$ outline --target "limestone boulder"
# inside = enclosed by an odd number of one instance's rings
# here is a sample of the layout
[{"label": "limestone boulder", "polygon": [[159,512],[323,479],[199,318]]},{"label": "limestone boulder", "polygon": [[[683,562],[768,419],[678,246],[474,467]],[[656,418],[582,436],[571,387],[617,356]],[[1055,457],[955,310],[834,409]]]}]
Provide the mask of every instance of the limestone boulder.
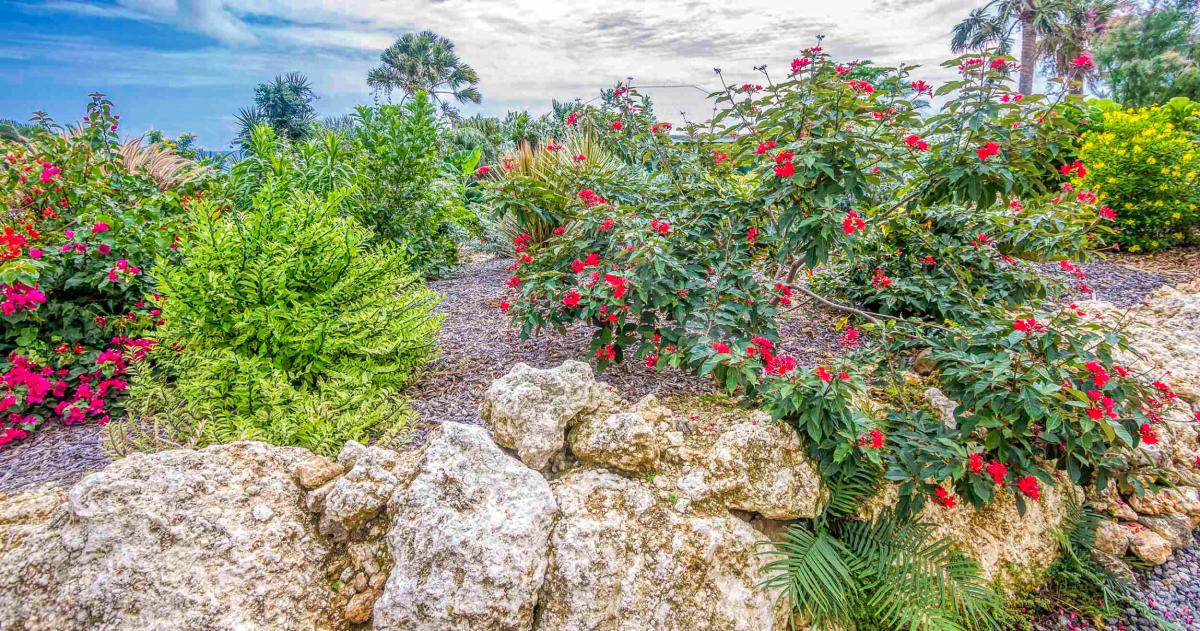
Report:
[{"label": "limestone boulder", "polygon": [[1112,520],[1103,520],[1097,526],[1094,542],[1095,548],[1109,555],[1119,558],[1125,555],[1129,548],[1131,540],[1136,531],[1131,527]]},{"label": "limestone boulder", "polygon": [[320,514],[319,530],[321,534],[337,541],[345,541],[356,531],[381,512],[396,489],[407,482],[414,473],[419,452],[398,452],[375,447],[367,447],[349,440],[340,452],[337,465],[348,471],[308,494],[306,502],[310,509]]},{"label": "limestone boulder", "polygon": [[312,454],[300,449],[274,447],[254,441],[202,449],[132,455],[84,478],[66,494],[42,492],[0,500],[0,527],[6,530],[0,553],[0,629],[45,630],[156,630],[335,629],[329,609],[331,597],[322,565],[328,551],[303,508],[303,491],[292,475],[293,468]]},{"label": "limestone boulder", "polygon": [[596,381],[590,366],[582,362],[567,361],[555,368],[541,370],[519,362],[505,375],[491,384],[485,394],[479,413],[491,429],[495,440],[501,446],[515,450],[522,462],[535,469],[542,470],[563,450],[567,430],[582,414],[596,411],[615,399],[606,386]]},{"label": "limestone boulder", "polygon": [[680,514],[643,484],[606,471],[590,470],[570,474],[556,482],[554,488],[561,514],[550,540],[550,562],[538,604],[539,614],[535,628],[539,631],[654,629],[660,631],[694,631],[698,629],[719,629],[730,631],[786,629],[786,611],[775,602],[774,595],[761,589],[763,557],[755,543],[764,537],[743,521],[730,515],[700,516]]},{"label": "limestone boulder", "polygon": [[581,460],[610,468],[637,473],[652,471],[657,467],[659,459],[659,448],[654,426],[641,412],[631,411],[611,414],[598,414],[588,415],[570,432],[570,445],[572,453]]},{"label": "limestone boulder", "polygon": [[483,428],[446,422],[431,435],[410,483],[398,488],[389,503],[390,529],[386,538],[394,566],[374,607],[374,628],[379,631],[530,630],[536,601],[546,570],[550,532],[558,509],[546,479],[498,449]]},{"label": "limestone boulder", "polygon": [[817,514],[820,497],[820,476],[805,454],[797,432],[792,426],[772,420],[762,412],[748,414],[748,419],[717,429],[716,437],[693,448],[677,482],[678,491],[694,504],[715,503],[725,508],[759,514],[770,519],[789,519],[812,518]]}]

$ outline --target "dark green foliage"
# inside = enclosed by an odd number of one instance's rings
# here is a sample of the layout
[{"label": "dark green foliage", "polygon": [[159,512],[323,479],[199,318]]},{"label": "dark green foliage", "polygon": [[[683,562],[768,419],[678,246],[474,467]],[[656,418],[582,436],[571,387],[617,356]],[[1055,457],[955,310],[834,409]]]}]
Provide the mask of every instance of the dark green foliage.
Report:
[{"label": "dark green foliage", "polygon": [[1195,3],[1187,0],[1153,3],[1151,7],[1129,17],[1107,32],[1097,46],[1097,62],[1107,75],[1114,99],[1128,106],[1148,106],[1181,96],[1200,101],[1200,14]]},{"label": "dark green foliage", "polygon": [[924,630],[1000,629],[1006,619],[1001,600],[982,578],[978,564],[943,539],[933,539],[933,526],[884,514],[872,521],[843,520],[829,526],[819,522],[814,531],[800,524],[788,529],[782,541],[770,543],[771,549],[765,553],[772,558],[765,570],[772,575],[763,585],[779,590],[799,619],[819,629]]},{"label": "dark green foliage", "polygon": [[390,98],[392,91],[399,90],[408,99],[420,93],[426,93],[433,99],[445,114],[452,118],[457,116],[457,110],[449,103],[480,103],[482,98],[476,86],[480,78],[472,67],[461,60],[455,52],[453,42],[430,31],[425,31],[418,33],[406,33],[380,54],[381,64],[367,72],[367,83],[376,94]]}]

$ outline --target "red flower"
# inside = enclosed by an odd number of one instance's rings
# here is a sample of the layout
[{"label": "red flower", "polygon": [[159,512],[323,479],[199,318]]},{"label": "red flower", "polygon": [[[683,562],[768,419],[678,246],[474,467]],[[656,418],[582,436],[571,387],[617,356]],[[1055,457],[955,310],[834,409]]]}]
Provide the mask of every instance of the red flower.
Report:
[{"label": "red flower", "polygon": [[969,455],[968,461],[968,465],[972,472],[977,473],[981,473],[984,467],[982,454],[977,453],[973,453]]},{"label": "red flower", "polygon": [[910,83],[910,86],[919,94],[925,93],[927,92],[932,94],[932,87],[923,80],[919,80]]},{"label": "red flower", "polygon": [[872,94],[874,91],[874,87],[870,82],[863,80],[852,80],[846,83],[854,91],[866,94]]},{"label": "red flower", "polygon": [[1078,56],[1071,61],[1071,66],[1075,68],[1088,69],[1092,68],[1095,66],[1092,55],[1084,53]]},{"label": "red flower", "polygon": [[998,485],[1003,484],[1005,478],[1007,474],[1007,467],[997,461],[992,461],[985,469],[988,474],[992,477],[994,484]]},{"label": "red flower", "polygon": [[611,122],[611,127],[613,131],[621,131],[623,128],[623,124],[620,120]]},{"label": "red flower", "polygon": [[1142,423],[1139,429],[1142,442],[1147,445],[1155,445],[1158,441],[1158,437],[1149,423]]},{"label": "red flower", "polygon": [[1098,211],[1098,215],[1102,218],[1110,221],[1116,219],[1116,213],[1108,206],[1102,206]]},{"label": "red flower", "polygon": [[929,147],[929,143],[916,134],[911,134],[905,138],[905,143],[911,148],[921,151],[928,151]]},{"label": "red flower", "polygon": [[560,235],[564,233],[566,229],[562,226],[558,226],[553,229],[552,233],[555,235]]},{"label": "red flower", "polygon": [[1013,324],[1014,329],[1025,333],[1038,332],[1046,332],[1048,329],[1034,318],[1029,318],[1025,319],[1019,319],[1014,321]]},{"label": "red flower", "polygon": [[860,335],[860,331],[852,327],[846,330],[839,338],[840,344],[845,347],[850,348],[856,345],[859,340]]},{"label": "red flower", "polygon": [[597,350],[597,358],[601,360],[610,360],[615,359],[616,353],[613,345],[608,345]]},{"label": "red flower", "polygon": [[600,265],[600,255],[597,253],[591,253],[587,255],[584,261],[584,265],[588,267],[592,267]]},{"label": "red flower", "polygon": [[773,140],[768,140],[768,141],[761,143],[756,147],[755,151],[755,155],[761,155],[765,153],[769,150],[775,147],[778,144]]},{"label": "red flower", "polygon": [[811,62],[810,58],[794,58],[791,63],[791,72],[794,74],[800,72],[804,67],[808,66]]},{"label": "red flower", "polygon": [[936,501],[934,502],[946,508],[954,508],[956,505],[956,498],[952,495],[945,488],[939,487],[935,489]]},{"label": "red flower", "polygon": [[1017,488],[1027,496],[1036,501],[1039,499],[1040,495],[1039,485],[1037,479],[1032,476],[1026,476],[1017,482]]},{"label": "red flower", "polygon": [[509,287],[515,288],[521,284],[521,280],[518,276],[513,276],[504,283]]},{"label": "red flower", "polygon": [[575,291],[571,291],[563,296],[562,301],[564,305],[570,308],[576,307],[580,303],[581,295]]},{"label": "red flower", "polygon": [[479,167],[475,170],[475,174],[479,176],[485,175],[491,171],[491,167],[484,165]]},{"label": "red flower", "polygon": [[756,241],[758,234],[758,227],[752,227],[747,230],[746,238],[748,242],[753,243]]},{"label": "red flower", "polygon": [[879,429],[873,429],[869,431],[870,442],[870,446],[875,449],[883,448],[884,442],[884,435]]},{"label": "red flower", "polygon": [[510,309],[511,305],[508,301],[502,300],[499,303],[499,308],[503,311],[507,312]]},{"label": "red flower", "polygon": [[600,230],[603,232],[610,230],[614,224],[613,220],[611,218],[607,218],[601,223]]},{"label": "red flower", "polygon": [[989,157],[999,154],[1001,146],[994,142],[988,142],[983,147],[976,150],[979,160],[986,161]]},{"label": "red flower", "polygon": [[859,216],[857,212],[853,210],[849,210],[843,221],[843,230],[845,235],[850,235],[857,231],[865,230],[866,225],[864,220]]},{"label": "red flower", "polygon": [[874,272],[872,280],[872,284],[875,288],[880,289],[888,287],[893,284],[893,280],[886,275],[881,268],[877,268]]},{"label": "red flower", "polygon": [[655,368],[659,360],[659,355],[651,354],[646,357],[646,365],[649,370]]},{"label": "red flower", "polygon": [[824,365],[819,365],[816,370],[816,375],[823,381],[829,383],[832,379],[832,375],[828,371]]},{"label": "red flower", "polygon": [[720,342],[716,342],[711,345],[714,351],[715,351],[719,354],[726,354],[730,353],[730,348],[727,343]]},{"label": "red flower", "polygon": [[577,121],[579,117],[579,113],[572,111],[568,116],[566,122],[567,125],[574,125]]},{"label": "red flower", "polygon": [[586,161],[586,155],[581,153],[582,154],[576,154],[572,156],[572,160],[576,162],[579,162]]},{"label": "red flower", "polygon": [[789,160],[778,164],[774,167],[774,171],[777,176],[783,178],[789,178],[795,176],[795,171],[793,163]]}]

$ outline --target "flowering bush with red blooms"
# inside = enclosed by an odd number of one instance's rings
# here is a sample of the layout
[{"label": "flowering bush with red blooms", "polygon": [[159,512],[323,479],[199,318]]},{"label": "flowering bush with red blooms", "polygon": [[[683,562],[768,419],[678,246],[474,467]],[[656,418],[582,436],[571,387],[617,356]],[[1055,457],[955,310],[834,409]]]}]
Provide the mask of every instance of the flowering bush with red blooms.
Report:
[{"label": "flowering bush with red blooms", "polygon": [[64,129],[39,114],[35,119],[40,128],[29,138],[0,146],[0,203],[5,207],[4,252],[0,259],[0,287],[5,297],[0,306],[0,352],[5,359],[0,365],[0,446],[19,440],[47,422],[106,422],[121,409],[128,361],[142,358],[151,343],[141,336],[159,318],[145,270],[160,257],[171,255],[182,207],[195,191],[161,192],[149,175],[128,172],[121,159],[117,137],[120,117],[111,113],[111,103],[96,93],[81,124]]},{"label": "flowering bush with red blooms", "polygon": [[[1018,260],[1064,260],[1072,274],[1082,273],[1074,262],[1107,245],[1106,219],[1087,192],[1062,189],[1059,169],[1074,138],[1076,97],[1013,96],[1002,58],[956,60],[963,78],[936,88],[900,69],[834,63],[819,47],[804,51],[784,77],[765,74],[761,89],[728,87],[714,96],[721,106],[709,132],[688,125],[686,139],[672,143],[634,115],[602,138],[636,175],[610,181],[597,180],[566,161],[554,173],[555,196],[537,197],[550,181],[533,172],[496,180],[493,191],[500,204],[538,209],[558,222],[543,240],[514,236],[514,262],[503,306],[525,334],[582,323],[594,327],[592,351],[599,367],[635,356],[649,368],[675,367],[707,376],[798,426],[826,481],[886,475],[903,485],[906,509],[917,510],[928,498],[949,509],[959,500],[932,480],[979,505],[993,495],[964,473],[969,452],[1006,469],[999,482],[1027,499],[1037,496],[1035,482],[1052,480],[1039,463],[1050,461],[1078,480],[1104,484],[1122,468],[1118,452],[1144,439],[1138,427],[1154,420],[1145,385],[1132,376],[1097,387],[1106,417],[1093,420],[1076,396],[1092,363],[1111,371],[1116,340],[1082,317],[1034,315],[1038,323],[1015,331],[1012,323],[1036,311],[1048,288]],[[933,348],[948,395],[961,399],[972,419],[953,430],[908,413],[868,414],[859,407],[868,385],[895,381],[910,348]],[[854,352],[825,366],[803,367],[778,347],[774,321],[780,312],[818,301],[862,318],[878,340],[868,345],[856,334],[843,339]],[[800,272],[831,266],[833,282],[858,307],[840,305],[795,282]],[[922,117],[929,96],[954,92],[940,113]],[[978,428],[989,437],[981,443],[970,433]],[[1035,428],[1034,419],[1059,418]]]}]

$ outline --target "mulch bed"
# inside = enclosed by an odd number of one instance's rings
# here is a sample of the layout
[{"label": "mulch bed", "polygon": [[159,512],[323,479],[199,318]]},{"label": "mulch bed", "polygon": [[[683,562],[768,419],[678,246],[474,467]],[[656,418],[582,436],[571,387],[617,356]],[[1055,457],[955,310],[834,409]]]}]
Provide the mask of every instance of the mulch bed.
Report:
[{"label": "mulch bed", "polygon": [[[477,410],[488,385],[519,362],[542,368],[553,367],[568,359],[588,360],[591,332],[584,327],[572,327],[564,332],[544,331],[524,341],[508,325],[508,317],[497,308],[504,291],[506,260],[477,257],[458,268],[451,276],[430,283],[430,287],[444,296],[439,309],[446,317],[439,335],[442,356],[428,366],[406,393],[420,417],[412,437],[419,442],[427,430],[444,421],[482,424]],[[78,480],[86,472],[98,470],[108,462],[100,447],[102,427],[52,425],[35,433],[33,437],[0,450],[0,492],[51,482],[66,486]],[[1193,275],[1200,275],[1200,248],[1179,248],[1153,256],[1119,255],[1110,260],[1087,265],[1088,282],[1096,289],[1096,297],[1124,306],[1136,305],[1161,284],[1183,282]],[[781,347],[802,365],[815,365],[839,350],[834,323],[843,316],[811,304],[797,310],[780,321]],[[613,386],[628,401],[650,394],[664,396],[711,393],[716,390],[711,382],[673,369],[651,371],[639,361],[632,359],[606,370],[599,378]]]}]

